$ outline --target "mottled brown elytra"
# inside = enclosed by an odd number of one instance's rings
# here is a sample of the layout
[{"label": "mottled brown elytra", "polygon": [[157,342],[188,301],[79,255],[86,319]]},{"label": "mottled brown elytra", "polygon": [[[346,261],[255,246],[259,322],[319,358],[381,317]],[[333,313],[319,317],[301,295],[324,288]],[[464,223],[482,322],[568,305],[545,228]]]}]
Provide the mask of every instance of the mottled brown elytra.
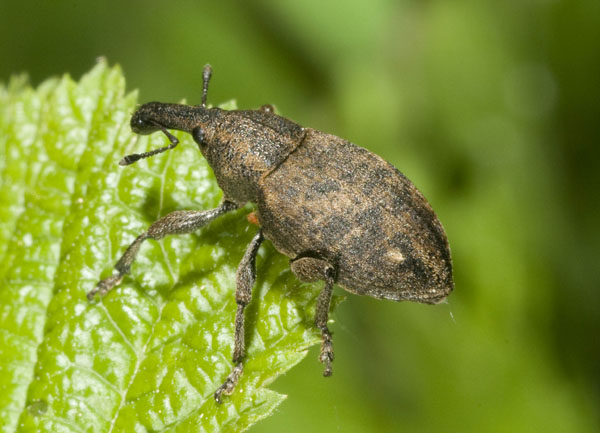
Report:
[{"label": "mottled brown elytra", "polygon": [[197,106],[152,102],[142,105],[131,118],[131,128],[136,133],[146,135],[160,130],[169,138],[170,145],[147,153],[128,155],[119,162],[122,166],[173,148],[179,141],[166,130],[175,129],[190,133],[213,170],[224,197],[220,207],[206,211],[175,211],[155,222],[131,244],[115,266],[117,273],[101,281],[87,294],[90,301],[96,294],[105,295],[128,274],[143,241],[147,239],[160,239],[167,235],[190,233],[216,218],[249,202],[257,205],[249,220],[260,227],[247,249],[237,271],[235,334],[232,371],[214,396],[221,403],[221,396],[232,392],[242,372],[245,352],[244,333],[244,308],[250,302],[255,278],[255,257],[264,238],[270,240],[277,250],[290,258],[291,271],[302,281],[324,281],[325,285],[317,301],[315,322],[322,334],[322,345],[319,360],[325,364],[324,376],[331,376],[334,356],[331,334],[327,326],[329,309],[334,283],[352,293],[397,301],[405,300],[426,303],[439,303],[453,290],[451,255],[446,235],[434,212],[424,197],[402,173],[378,156],[341,138],[299,125],[274,113],[272,106],[266,104],[257,110],[227,110],[206,107],[206,96],[212,69],[207,65],[203,71],[202,105]]}]

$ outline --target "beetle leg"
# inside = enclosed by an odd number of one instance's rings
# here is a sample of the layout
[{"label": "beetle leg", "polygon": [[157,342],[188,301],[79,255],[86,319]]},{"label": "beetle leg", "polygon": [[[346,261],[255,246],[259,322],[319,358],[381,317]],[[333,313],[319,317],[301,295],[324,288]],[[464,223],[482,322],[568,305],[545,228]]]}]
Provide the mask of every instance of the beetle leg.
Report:
[{"label": "beetle leg", "polygon": [[242,362],[245,355],[245,332],[244,309],[252,299],[252,290],[256,277],[256,256],[259,248],[264,238],[261,230],[259,230],[250,243],[243,258],[238,267],[236,275],[236,297],[237,309],[235,319],[235,330],[233,359],[234,367],[224,383],[218,388],[214,394],[214,398],[218,403],[222,403],[221,396],[223,393],[227,395],[232,393],[243,371],[243,367]]},{"label": "beetle leg", "polygon": [[311,257],[302,257],[291,261],[291,268],[294,273],[300,280],[309,282],[320,280],[325,280],[325,285],[318,298],[316,307],[315,324],[321,331],[322,337],[322,344],[319,359],[321,363],[325,364],[324,376],[331,376],[332,372],[332,368],[331,364],[334,359],[332,336],[327,326],[331,299],[333,291],[333,287],[336,277],[335,267],[325,260]]},{"label": "beetle leg", "polygon": [[323,376],[327,377],[332,375],[332,368],[331,364],[334,359],[332,336],[327,326],[331,299],[333,291],[334,280],[333,273],[333,268],[328,268],[327,275],[325,282],[325,286],[318,297],[316,309],[315,322],[316,326],[321,330],[322,338],[321,353],[320,351],[319,361],[325,365],[325,369],[323,372]]},{"label": "beetle leg", "polygon": [[193,232],[218,217],[232,210],[236,209],[238,205],[229,201],[223,201],[219,207],[208,211],[175,211],[158,220],[151,225],[148,230],[137,237],[124,253],[115,266],[117,273],[100,281],[87,295],[88,300],[92,300],[96,294],[103,296],[120,283],[124,275],[128,274],[131,266],[135,259],[143,242],[147,239],[153,239],[157,240],[171,234],[183,234]]}]

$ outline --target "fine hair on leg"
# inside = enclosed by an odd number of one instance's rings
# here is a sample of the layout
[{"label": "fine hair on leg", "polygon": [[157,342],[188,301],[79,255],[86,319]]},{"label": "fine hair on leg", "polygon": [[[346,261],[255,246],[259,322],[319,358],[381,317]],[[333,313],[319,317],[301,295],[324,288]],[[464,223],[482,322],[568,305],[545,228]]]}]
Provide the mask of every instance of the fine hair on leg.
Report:
[{"label": "fine hair on leg", "polygon": [[321,280],[325,280],[325,285],[320,294],[317,301],[315,317],[315,325],[321,330],[322,340],[321,351],[319,357],[320,362],[325,364],[324,376],[331,376],[332,372],[332,366],[331,364],[334,359],[332,336],[327,326],[331,299],[336,278],[336,274],[335,267],[326,260],[309,256],[304,256],[291,261],[291,268],[295,275],[302,281],[311,282]]},{"label": "fine hair on leg", "polygon": [[96,294],[103,296],[107,294],[111,289],[120,283],[124,275],[128,274],[143,242],[147,239],[161,239],[167,235],[192,233],[216,218],[224,214],[237,208],[238,205],[230,201],[224,200],[220,206],[214,209],[205,211],[174,211],[161,218],[152,224],[147,231],[138,236],[130,245],[123,255],[115,265],[116,273],[100,281],[93,290],[87,293],[88,300],[92,300]]},{"label": "fine hair on leg", "polygon": [[256,278],[256,256],[259,248],[264,239],[260,229],[250,243],[238,267],[236,275],[236,294],[235,294],[237,306],[235,318],[235,329],[233,359],[234,366],[232,371],[221,386],[214,392],[214,397],[218,404],[222,402],[221,395],[224,394],[228,395],[232,393],[243,371],[243,359],[245,355],[245,325],[244,312],[245,308],[251,300],[252,296],[252,291]]}]

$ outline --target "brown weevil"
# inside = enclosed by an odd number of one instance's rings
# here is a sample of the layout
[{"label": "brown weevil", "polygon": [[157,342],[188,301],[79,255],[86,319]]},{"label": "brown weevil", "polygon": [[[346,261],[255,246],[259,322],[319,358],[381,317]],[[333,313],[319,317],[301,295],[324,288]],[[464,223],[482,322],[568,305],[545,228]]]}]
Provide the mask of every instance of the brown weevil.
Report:
[{"label": "brown weevil", "polygon": [[161,239],[167,235],[191,233],[218,217],[249,202],[255,203],[256,209],[248,220],[258,223],[259,228],[239,265],[236,276],[236,313],[232,371],[213,396],[221,403],[221,396],[232,392],[242,372],[245,352],[244,333],[244,309],[250,301],[256,274],[255,261],[258,249],[264,239],[269,239],[277,250],[290,258],[291,269],[299,280],[307,282],[323,280],[325,284],[317,300],[315,323],[323,335],[319,359],[325,366],[323,376],[331,376],[334,356],[332,337],[327,325],[333,286],[337,284],[352,293],[397,301],[406,300],[432,304],[442,301],[453,289],[451,256],[446,235],[434,212],[424,197],[402,173],[378,156],[341,138],[299,125],[274,113],[272,106],[266,105],[257,110],[227,110],[206,107],[206,98],[212,68],[207,65],[203,71],[202,103],[198,106],[152,102],[144,104],[132,115],[131,128],[135,133],[147,135],[160,130],[169,138],[170,145],[153,151],[125,156],[119,163],[125,165],[176,147],[178,140],[166,130],[173,129],[190,133],[213,170],[224,197],[219,207],[205,211],[175,211],[158,220],[133,241],[115,266],[117,273],[101,281],[87,294],[90,301],[96,294],[105,295],[127,275],[143,241],[147,239]]}]

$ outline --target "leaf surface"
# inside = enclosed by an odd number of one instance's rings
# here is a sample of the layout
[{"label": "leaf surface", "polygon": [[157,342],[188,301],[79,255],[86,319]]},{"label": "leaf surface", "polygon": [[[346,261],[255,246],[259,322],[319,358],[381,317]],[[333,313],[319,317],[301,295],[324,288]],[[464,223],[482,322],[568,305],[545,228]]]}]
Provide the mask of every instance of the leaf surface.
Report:
[{"label": "leaf surface", "polygon": [[247,225],[245,208],[225,216],[193,234],[145,242],[129,276],[100,302],[90,304],[84,295],[102,278],[112,273],[112,267],[131,241],[158,218],[178,209],[208,209],[216,207],[222,197],[210,169],[187,134],[176,134],[181,142],[177,149],[125,168],[117,164],[123,155],[158,148],[167,140],[160,134],[140,138],[130,132],[129,119],[136,106],[136,94],[126,94],[122,72],[101,62],[77,83],[68,77],[50,80],[33,90],[22,77],[0,88],[0,256],[0,432],[240,432],[270,413],[286,397],[265,388],[273,380],[299,362],[320,338],[312,323],[319,285],[300,284],[291,273],[286,258],[274,251],[269,241],[262,245],[257,262],[258,275],[253,300],[246,310],[247,360],[244,373],[233,395],[217,406],[211,395],[231,370],[235,307],[235,270],[257,228]]}]

